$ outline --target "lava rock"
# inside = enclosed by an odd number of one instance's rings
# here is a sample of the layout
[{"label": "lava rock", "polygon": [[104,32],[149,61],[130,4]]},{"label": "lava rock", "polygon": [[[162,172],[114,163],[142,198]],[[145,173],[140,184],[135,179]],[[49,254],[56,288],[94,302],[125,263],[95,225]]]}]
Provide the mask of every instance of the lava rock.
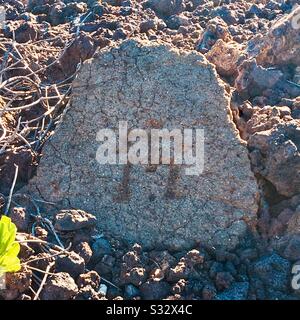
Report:
[{"label": "lava rock", "polygon": [[277,21],[273,23],[267,34],[256,38],[250,44],[249,42],[248,50],[251,56],[256,58],[259,64],[264,65],[285,65],[290,64],[299,65],[300,61],[300,43],[298,35],[299,29],[299,23],[300,7],[295,7],[288,15],[284,15]]},{"label": "lava rock", "polygon": [[171,255],[168,251],[151,251],[149,254],[149,256],[152,260],[156,262],[155,265],[155,266],[159,265],[161,270],[164,272],[167,272],[171,267],[175,267],[175,266],[177,262],[175,257]]},{"label": "lava rock", "polygon": [[90,286],[86,286],[82,288],[81,287],[78,293],[75,298],[75,300],[101,300],[101,298],[99,294]]},{"label": "lava rock", "polygon": [[182,279],[178,281],[172,288],[173,289],[171,289],[174,294],[182,294],[185,290],[187,285],[187,281],[184,279]]},{"label": "lava rock", "polygon": [[227,42],[231,40],[232,40],[227,24],[221,19],[221,18],[217,17],[213,19],[212,19],[207,23],[206,28],[202,33],[200,37],[196,46],[196,49],[203,54],[208,52],[216,42],[219,38]]},{"label": "lava rock", "polygon": [[260,175],[273,184],[279,194],[287,197],[291,197],[299,193],[300,187],[300,176],[295,172],[299,172],[300,168],[300,142],[300,129],[299,122],[296,120],[280,123],[269,130],[257,132],[251,136],[248,141],[248,145],[250,149],[250,157],[254,172]]},{"label": "lava rock", "polygon": [[157,20],[155,19],[148,19],[150,20],[142,21],[140,24],[140,31],[141,33],[145,33],[149,31],[150,30],[156,30],[157,28]]},{"label": "lava rock", "polygon": [[14,300],[23,293],[29,290],[30,285],[31,287],[32,281],[32,271],[29,269],[24,269],[24,268],[20,270],[20,271],[12,273],[6,273],[5,278],[5,289],[1,290],[0,291],[0,297],[1,297],[5,300]]},{"label": "lava rock", "polygon": [[70,46],[68,46],[61,56],[59,60],[59,64],[65,75],[65,76],[69,76],[73,74],[76,70],[78,63],[82,62],[92,57],[95,52],[96,48],[94,44],[94,41],[92,37],[84,33],[80,33],[76,38],[76,40],[72,42]]},{"label": "lava rock", "polygon": [[213,300],[215,297],[217,293],[217,291],[213,284],[207,284],[209,285],[205,285],[202,291],[202,296],[203,300]]},{"label": "lava rock", "polygon": [[300,260],[300,236],[299,234],[297,235],[293,235],[289,237],[289,240],[287,245],[283,253],[284,257],[292,261],[296,261]]},{"label": "lava rock", "polygon": [[216,275],[215,281],[217,289],[219,290],[223,290],[229,288],[232,283],[233,283],[234,279],[232,275],[228,272],[218,272]]},{"label": "lava rock", "polygon": [[84,259],[86,265],[88,264],[92,257],[93,253],[91,248],[88,242],[82,242],[78,243],[74,249],[74,250],[78,255]]},{"label": "lava rock", "polygon": [[[48,144],[43,149],[43,156],[36,175],[27,187],[34,196],[39,188],[40,194],[35,196],[45,198],[61,207],[69,206],[97,213],[99,226],[103,231],[122,238],[128,241],[141,243],[146,250],[151,248],[177,250],[189,248],[196,242],[202,242],[214,246],[224,246],[233,250],[245,236],[249,223],[256,221],[258,188],[250,166],[247,149],[240,139],[235,126],[228,115],[229,105],[229,97],[222,81],[218,78],[212,65],[201,55],[193,51],[184,53],[168,45],[135,39],[123,41],[116,47],[101,50],[94,59],[84,64],[79,76],[74,80],[72,104],[59,129]],[[205,170],[211,173],[187,175],[184,171],[196,169],[185,165],[177,167],[159,165],[155,172],[149,172],[149,165],[123,167],[97,163],[95,156],[101,161],[102,143],[98,146],[89,144],[100,127],[104,127],[108,124],[100,114],[107,111],[111,115],[118,115],[112,119],[119,123],[125,111],[131,110],[128,122],[133,121],[138,126],[143,127],[146,122],[150,127],[169,123],[184,128],[190,128],[190,122],[202,129],[205,118],[206,141],[210,146],[205,154],[210,160],[205,162]],[[126,75],[130,77],[123,92],[121,101],[116,99],[120,89],[117,84],[123,82]],[[156,101],[150,111],[148,101],[156,94]],[[153,208],[157,218],[153,219],[151,214],[142,208]],[[144,84],[143,89],[131,91],[133,87],[138,88],[142,80]],[[73,168],[70,181],[63,178]],[[135,103],[138,99],[142,101],[142,105],[137,107]],[[206,101],[210,101],[210,108],[205,108]],[[93,154],[95,160],[86,160]],[[106,182],[102,179],[102,174],[106,174]],[[135,107],[140,117],[134,116],[135,111]],[[112,73],[117,80],[111,81]],[[124,207],[121,214],[120,201]],[[203,207],[204,200],[208,204]],[[80,126],[73,125],[80,122]]]},{"label": "lava rock", "polygon": [[93,242],[92,247],[93,254],[92,259],[94,261],[96,261],[102,259],[104,255],[110,255],[112,252],[112,247],[109,241],[104,238],[98,238]]},{"label": "lava rock", "polygon": [[99,275],[96,271],[89,271],[89,272],[82,274],[79,275],[76,282],[78,286],[80,289],[87,286],[91,286],[94,290],[98,290],[99,288],[100,283],[101,279]]},{"label": "lava rock", "polygon": [[249,283],[247,282],[236,282],[238,283],[234,283],[232,286],[216,296],[216,300],[247,300],[249,288]]},{"label": "lava rock", "polygon": [[30,216],[27,212],[25,208],[19,207],[14,207],[11,211],[10,217],[12,221],[16,226],[18,231],[21,232],[28,232],[30,220]]},{"label": "lava rock", "polygon": [[76,296],[78,292],[78,288],[75,282],[71,276],[67,273],[65,273],[61,272],[54,275],[50,275],[47,280],[46,284],[45,284],[41,293],[41,299],[44,300],[71,300]]},{"label": "lava rock", "polygon": [[123,262],[127,269],[127,270],[131,270],[132,268],[141,266],[141,261],[139,255],[136,251],[128,251],[122,258]]},{"label": "lava rock", "polygon": [[218,39],[206,56],[209,61],[215,65],[218,72],[221,76],[236,76],[238,73],[238,66],[241,62],[243,58],[243,50],[241,45],[233,41],[227,42],[221,39]]},{"label": "lava rock", "polygon": [[89,228],[95,226],[96,222],[96,217],[84,211],[80,210],[61,210],[55,217],[55,222],[54,226],[56,230],[61,231],[73,231],[78,230],[84,228]]},{"label": "lava rock", "polygon": [[169,293],[170,293],[171,287],[168,283],[164,281],[159,281],[149,280],[143,284],[140,288],[141,294],[143,299],[148,300],[157,300],[161,299],[166,298]]},{"label": "lava rock", "polygon": [[133,285],[131,284],[127,285],[126,284],[124,292],[125,298],[130,299],[131,299],[140,295],[140,291]]},{"label": "lava rock", "polygon": [[126,274],[121,274],[121,281],[125,284],[132,284],[137,287],[138,287],[141,285],[146,281],[147,277],[146,271],[144,268],[140,268],[136,267],[134,268],[133,268],[128,272],[124,273]]},{"label": "lava rock", "polygon": [[176,282],[181,279],[188,279],[189,276],[191,271],[190,267],[186,264],[186,261],[182,260],[173,268],[172,267],[168,273],[167,278],[168,283],[169,282]]},{"label": "lava rock", "polygon": [[145,6],[148,7],[152,8],[159,16],[170,16],[176,14],[177,14],[183,11],[185,7],[184,2],[183,0],[148,0],[145,2]]},{"label": "lava rock", "polygon": [[112,273],[116,260],[113,256],[108,255],[104,255],[102,259],[96,264],[94,268],[101,276],[105,276],[110,277]]},{"label": "lava rock", "polygon": [[186,16],[182,15],[174,15],[165,20],[166,23],[168,28],[175,30],[177,30],[182,26],[187,26],[191,23],[189,23],[189,19]]},{"label": "lava rock", "polygon": [[58,256],[56,260],[55,267],[56,271],[59,272],[65,272],[69,273],[75,280],[80,274],[84,273],[85,269],[85,263],[83,258],[73,251],[71,251],[65,256]]},{"label": "lava rock", "polygon": [[289,285],[291,266],[289,261],[281,257],[275,253],[270,255],[264,256],[252,265],[253,269],[252,276],[256,277],[262,281],[265,285],[268,290],[280,290],[285,291]]},{"label": "lava rock", "polygon": [[17,42],[22,43],[26,43],[26,42],[38,40],[40,35],[39,28],[38,30],[37,25],[29,21],[27,21],[22,23],[21,23],[19,27],[14,31],[15,39]]}]

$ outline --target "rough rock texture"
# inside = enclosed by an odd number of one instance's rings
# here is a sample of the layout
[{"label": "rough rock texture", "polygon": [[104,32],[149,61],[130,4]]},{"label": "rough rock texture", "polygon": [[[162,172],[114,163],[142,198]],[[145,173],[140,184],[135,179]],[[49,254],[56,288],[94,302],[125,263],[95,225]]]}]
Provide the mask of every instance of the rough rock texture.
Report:
[{"label": "rough rock texture", "polygon": [[83,258],[86,264],[89,262],[93,254],[92,250],[88,242],[80,242],[75,248],[74,250],[79,256]]},{"label": "rough rock texture", "polygon": [[28,229],[30,218],[29,214],[27,213],[25,208],[19,207],[14,207],[12,210],[10,217],[11,217],[13,223],[14,222],[16,224],[18,231],[26,232]]},{"label": "rough rock texture", "polygon": [[253,98],[258,96],[263,95],[269,99],[272,104],[279,102],[278,97],[283,96],[294,98],[300,95],[300,90],[299,85],[288,80],[280,70],[273,68],[265,68],[260,65],[258,65],[255,59],[248,59],[238,66],[238,76],[235,83],[236,90],[246,99]]},{"label": "rough rock texture", "polygon": [[262,281],[266,284],[266,289],[269,293],[273,290],[284,291],[286,286],[288,285],[290,268],[291,267],[289,261],[285,259],[274,253],[270,255],[261,258],[253,264],[253,271],[258,279]]},{"label": "rough rock texture", "polygon": [[227,42],[231,40],[231,36],[229,32],[227,24],[219,17],[214,17],[216,18],[212,19],[208,22],[205,30],[201,35],[196,48],[202,53],[207,53],[216,42],[219,38]]},{"label": "rough rock texture", "polygon": [[59,230],[60,231],[71,231],[78,230],[83,228],[92,227],[96,224],[96,218],[92,215],[81,210],[61,210],[55,217],[55,226],[54,224],[55,229]]},{"label": "rough rock texture", "polygon": [[247,300],[247,296],[249,288],[249,284],[246,282],[237,282],[234,284],[229,288],[223,291],[221,294],[217,295],[216,299],[219,300]]},{"label": "rough rock texture", "polygon": [[83,258],[73,251],[72,251],[66,256],[59,256],[56,260],[55,268],[57,272],[66,272],[68,273],[75,279],[81,274],[84,272],[85,268],[85,263]]},{"label": "rough rock texture", "polygon": [[93,289],[98,290],[100,283],[100,277],[96,271],[91,271],[80,275],[77,280],[77,284],[79,288],[82,288],[86,286],[91,286]]},{"label": "rough rock texture", "polygon": [[[229,108],[229,98],[213,67],[202,55],[195,52],[189,53],[163,45],[133,40],[123,42],[119,47],[102,51],[96,58],[85,63],[79,77],[74,83],[74,93],[70,108],[52,140],[44,147],[44,155],[35,178],[31,182],[29,188],[30,192],[52,202],[56,202],[59,208],[69,207],[80,208],[96,215],[101,229],[131,241],[142,243],[146,247],[168,247],[174,249],[190,247],[196,242],[203,242],[209,245],[222,246],[233,248],[245,234],[247,227],[245,221],[255,221],[257,206],[256,200],[257,188],[255,180],[251,171],[246,149],[239,138],[238,133],[231,119]],[[100,165],[96,160],[96,152],[101,143],[96,141],[96,136],[99,129],[110,128],[118,130],[119,121],[128,121],[129,128],[139,128],[147,130],[155,128],[200,128],[205,130],[205,155],[204,172],[198,176],[190,176],[185,173],[186,165],[179,166],[171,165]]]},{"label": "rough rock texture", "polygon": [[271,129],[259,132],[257,132],[249,138],[250,157],[255,171],[273,184],[279,194],[287,197],[291,197],[299,193],[300,185],[300,178],[299,174],[300,164],[300,155],[299,151],[300,145],[300,137],[299,120],[295,120],[285,123],[280,123]]},{"label": "rough rock texture", "polygon": [[61,272],[54,275],[51,275],[48,279],[41,293],[41,298],[44,300],[71,300],[78,292],[78,288],[72,277],[67,273],[65,273]]},{"label": "rough rock texture", "polygon": [[267,35],[258,37],[248,46],[248,50],[251,55],[256,57],[259,64],[281,65],[291,63],[297,65],[300,63],[300,44],[299,35],[300,23],[299,19],[300,15],[300,7],[296,7],[290,14],[284,16],[272,25]]},{"label": "rough rock texture", "polygon": [[170,290],[170,286],[167,282],[163,281],[148,280],[148,281],[143,284],[140,288],[142,296],[143,299],[147,300],[151,300],[164,299],[168,294]]},{"label": "rough rock texture", "polygon": [[5,277],[6,283],[6,289],[4,290],[0,290],[1,296],[4,300],[13,300],[20,296],[20,294],[26,292],[31,285],[32,283],[32,271],[26,268],[19,271],[20,272],[11,273],[7,273]]},{"label": "rough rock texture", "polygon": [[179,13],[184,9],[184,4],[182,0],[147,0],[145,6],[148,7],[152,8],[157,14],[162,15],[168,16]]},{"label": "rough rock texture", "polygon": [[215,65],[217,70],[220,75],[225,76],[232,76],[237,74],[237,68],[239,61],[243,59],[242,52],[242,46],[235,42],[226,42],[221,39],[218,39],[206,56],[209,61]]}]

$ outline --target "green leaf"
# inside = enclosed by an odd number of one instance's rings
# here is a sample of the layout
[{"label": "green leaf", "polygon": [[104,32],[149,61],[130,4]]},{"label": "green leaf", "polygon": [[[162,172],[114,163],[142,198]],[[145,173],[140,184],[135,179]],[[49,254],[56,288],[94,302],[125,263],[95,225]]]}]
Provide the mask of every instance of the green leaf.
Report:
[{"label": "green leaf", "polygon": [[21,269],[20,261],[18,257],[20,250],[20,244],[15,241],[17,229],[15,225],[11,221],[11,219],[6,216],[2,216],[0,220],[0,275],[6,272],[15,272]]}]

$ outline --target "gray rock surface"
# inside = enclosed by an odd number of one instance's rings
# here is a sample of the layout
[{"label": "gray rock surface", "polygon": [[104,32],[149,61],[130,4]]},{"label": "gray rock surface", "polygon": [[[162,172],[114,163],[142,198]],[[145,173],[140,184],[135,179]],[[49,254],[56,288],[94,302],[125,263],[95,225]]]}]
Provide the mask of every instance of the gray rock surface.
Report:
[{"label": "gray rock surface", "polygon": [[[257,209],[257,186],[250,166],[246,148],[243,144],[233,123],[229,109],[229,97],[222,82],[218,78],[214,68],[201,54],[194,52],[189,53],[164,45],[145,42],[138,40],[124,41],[119,47],[102,50],[93,60],[88,60],[84,65],[78,78],[74,83],[74,92],[70,108],[57,132],[44,148],[44,153],[35,178],[31,181],[27,190],[34,195],[55,203],[59,209],[74,208],[84,210],[93,214],[98,218],[98,225],[100,229],[127,240],[141,243],[146,247],[169,248],[176,249],[189,248],[197,242],[201,242],[210,245],[232,248],[236,246],[247,230],[247,222],[255,222]],[[205,147],[204,172],[199,175],[190,176],[185,174],[185,165],[101,165],[96,160],[96,152],[101,143],[96,141],[97,132],[104,128],[118,129],[119,121],[128,121],[129,128],[139,128],[147,130],[155,128],[200,128],[205,130]]]}]

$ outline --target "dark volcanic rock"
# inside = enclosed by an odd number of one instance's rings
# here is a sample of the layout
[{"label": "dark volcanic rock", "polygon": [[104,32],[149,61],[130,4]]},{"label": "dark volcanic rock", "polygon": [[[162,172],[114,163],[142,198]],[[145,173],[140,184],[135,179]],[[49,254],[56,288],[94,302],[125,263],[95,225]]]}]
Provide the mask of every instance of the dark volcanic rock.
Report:
[{"label": "dark volcanic rock", "polygon": [[177,14],[183,11],[185,7],[184,5],[184,1],[182,0],[148,0],[145,2],[145,6],[148,7],[152,8],[158,15],[166,16],[170,16],[176,14]]},{"label": "dark volcanic rock", "polygon": [[247,300],[249,287],[249,283],[247,282],[237,282],[232,285],[232,286],[216,296],[216,300]]},{"label": "dark volcanic rock", "polygon": [[56,260],[55,267],[56,271],[59,272],[66,272],[70,274],[76,280],[78,276],[84,272],[85,268],[85,263],[83,258],[73,251],[72,251],[65,256],[58,256]]},{"label": "dark volcanic rock", "polygon": [[98,290],[99,288],[101,278],[100,277],[96,271],[89,271],[89,272],[79,275],[76,282],[79,288],[82,288],[87,286],[91,286],[94,290]]},{"label": "dark volcanic rock", "polygon": [[274,185],[278,193],[287,197],[291,197],[299,193],[300,187],[300,133],[300,124],[298,120],[294,120],[286,123],[281,123],[269,130],[258,132],[250,137],[248,143],[250,150],[250,157],[254,171],[259,174]]},{"label": "dark volcanic rock", "polygon": [[285,259],[274,253],[270,255],[262,257],[256,262],[251,266],[253,267],[252,271],[252,275],[254,278],[256,277],[262,281],[268,291],[276,290],[281,291],[285,291],[289,284],[289,280],[291,276],[291,265],[288,260]]},{"label": "dark volcanic rock", "polygon": [[164,281],[159,281],[149,280],[143,284],[140,288],[141,294],[142,294],[142,298],[148,300],[154,300],[166,298],[169,293],[170,293],[171,287],[168,283]]},{"label": "dark volcanic rock", "polygon": [[57,273],[57,274],[49,276],[49,277],[41,293],[41,299],[46,300],[70,300],[74,298],[78,292],[78,288],[73,279],[68,273]]},{"label": "dark volcanic rock", "polygon": [[29,227],[30,220],[30,216],[26,209],[21,207],[14,207],[11,212],[10,217],[13,223],[15,223],[16,226],[19,232],[27,232]]}]

